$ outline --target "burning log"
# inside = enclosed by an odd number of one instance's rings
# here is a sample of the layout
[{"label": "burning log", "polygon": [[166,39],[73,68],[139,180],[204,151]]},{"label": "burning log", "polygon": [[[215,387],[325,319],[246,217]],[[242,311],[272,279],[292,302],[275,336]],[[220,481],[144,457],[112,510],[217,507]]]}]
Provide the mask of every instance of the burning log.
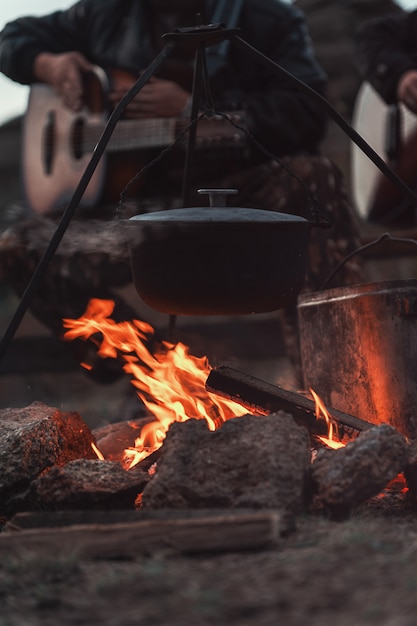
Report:
[{"label": "burning log", "polygon": [[[135,446],[135,440],[140,434],[143,427],[147,424],[153,422],[155,418],[151,417],[142,417],[144,418],[132,419],[127,421],[115,422],[94,429],[93,434],[97,442],[97,447],[106,460],[115,461],[123,464],[126,449],[131,448]],[[146,457],[140,462],[140,466],[145,470],[149,468],[153,461]]]},{"label": "burning log", "polygon": [[319,450],[316,459],[312,465],[312,479],[317,491],[318,498],[335,518],[345,517],[354,507],[379,494],[389,481],[406,468],[407,464],[407,444],[403,436],[393,427],[383,424],[360,434],[357,438],[346,446],[337,450]]},{"label": "burning log", "polygon": [[[316,408],[314,401],[298,393],[285,390],[279,386],[268,383],[225,366],[221,366],[211,370],[206,382],[206,388],[212,392],[239,403],[252,412],[265,414],[280,411],[290,412],[298,423],[305,426],[311,434],[323,434],[327,429],[324,421],[318,421],[315,416]],[[338,437],[340,441],[349,440],[356,437],[360,432],[370,429],[373,425],[365,421],[332,408],[328,408],[328,412],[338,425]]]}]

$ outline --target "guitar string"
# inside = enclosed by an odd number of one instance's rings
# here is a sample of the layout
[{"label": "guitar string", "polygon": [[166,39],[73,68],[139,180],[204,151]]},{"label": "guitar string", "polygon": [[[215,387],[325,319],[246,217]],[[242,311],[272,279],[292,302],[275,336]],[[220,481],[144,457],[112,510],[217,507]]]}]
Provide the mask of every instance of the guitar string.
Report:
[{"label": "guitar string", "polygon": [[[119,149],[129,147],[129,146],[138,148],[161,144],[165,145],[166,141],[171,140],[175,131],[175,124],[170,119],[158,121],[153,120],[150,124],[148,120],[121,120],[115,130],[109,142],[108,148]],[[84,127],[80,133],[81,138],[77,141],[83,145],[83,152],[92,152],[100,137],[105,125],[101,122],[96,124],[90,123],[88,127]],[[140,134],[139,139],[134,133],[136,132]]]}]

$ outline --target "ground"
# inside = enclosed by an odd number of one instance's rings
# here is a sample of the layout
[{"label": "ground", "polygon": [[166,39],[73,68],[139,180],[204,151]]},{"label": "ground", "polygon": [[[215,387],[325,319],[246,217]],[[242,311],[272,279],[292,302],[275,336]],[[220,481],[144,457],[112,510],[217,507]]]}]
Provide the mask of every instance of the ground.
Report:
[{"label": "ground", "polygon": [[235,624],[239,626],[335,626],[369,625],[388,626],[414,626],[417,622],[417,513],[399,502],[393,505],[378,498],[366,504],[344,521],[331,521],[320,510],[297,518],[295,531],[282,538],[276,548],[249,552],[188,556],[165,552],[132,556],[131,560],[115,561],[81,561],[75,555],[62,559],[49,552],[47,540],[41,557],[25,553],[13,560],[3,559],[0,564],[0,626],[62,626],[99,624],[103,626],[195,626]]}]

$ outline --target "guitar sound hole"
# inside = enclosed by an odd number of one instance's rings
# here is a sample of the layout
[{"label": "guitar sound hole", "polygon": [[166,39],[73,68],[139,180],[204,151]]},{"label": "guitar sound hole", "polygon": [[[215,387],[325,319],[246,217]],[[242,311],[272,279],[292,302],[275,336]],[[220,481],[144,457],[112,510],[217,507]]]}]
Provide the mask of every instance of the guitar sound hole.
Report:
[{"label": "guitar sound hole", "polygon": [[83,157],[84,153],[83,146],[83,142],[84,128],[85,124],[83,119],[80,117],[74,121],[72,132],[72,152],[74,159],[79,160]]},{"label": "guitar sound hole", "polygon": [[55,113],[52,111],[48,111],[46,118],[46,123],[44,128],[43,145],[42,153],[43,157],[43,161],[44,171],[46,175],[51,175],[55,148]]}]

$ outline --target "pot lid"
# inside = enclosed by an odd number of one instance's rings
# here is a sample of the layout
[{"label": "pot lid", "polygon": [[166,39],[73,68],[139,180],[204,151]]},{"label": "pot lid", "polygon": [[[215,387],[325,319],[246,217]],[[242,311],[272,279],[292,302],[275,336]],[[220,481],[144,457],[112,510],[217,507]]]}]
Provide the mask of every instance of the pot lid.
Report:
[{"label": "pot lid", "polygon": [[181,223],[188,224],[201,222],[208,223],[259,223],[259,222],[272,224],[281,223],[306,223],[309,221],[300,216],[253,208],[229,207],[192,207],[160,211],[133,216],[128,221],[134,223]]},{"label": "pot lid", "polygon": [[154,223],[161,222],[165,223],[186,224],[203,222],[204,223],[266,223],[271,224],[282,223],[309,222],[306,219],[300,216],[255,208],[227,207],[226,202],[227,196],[237,194],[237,189],[199,189],[198,194],[205,194],[209,196],[209,207],[196,207],[182,208],[142,214],[133,217],[128,221],[139,222]]}]

